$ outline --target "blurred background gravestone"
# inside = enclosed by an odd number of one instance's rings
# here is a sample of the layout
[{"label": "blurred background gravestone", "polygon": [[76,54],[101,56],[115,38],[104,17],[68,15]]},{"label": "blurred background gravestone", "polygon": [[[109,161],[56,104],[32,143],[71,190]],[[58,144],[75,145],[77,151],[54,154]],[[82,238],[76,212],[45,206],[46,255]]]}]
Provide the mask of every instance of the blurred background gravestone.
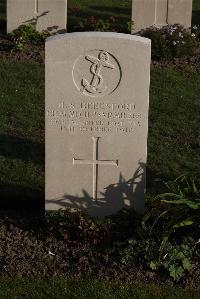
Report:
[{"label": "blurred background gravestone", "polygon": [[32,24],[36,29],[38,31],[49,30],[47,31],[53,32],[62,30],[66,30],[67,16],[67,0],[55,0],[57,1],[51,0],[7,0],[7,32],[11,32],[16,29],[21,25],[25,25]]},{"label": "blurred background gravestone", "polygon": [[191,27],[192,13],[192,0],[132,0],[132,19],[134,23],[134,32],[137,32],[141,30],[154,25],[160,27],[166,25],[180,24],[186,28]]}]

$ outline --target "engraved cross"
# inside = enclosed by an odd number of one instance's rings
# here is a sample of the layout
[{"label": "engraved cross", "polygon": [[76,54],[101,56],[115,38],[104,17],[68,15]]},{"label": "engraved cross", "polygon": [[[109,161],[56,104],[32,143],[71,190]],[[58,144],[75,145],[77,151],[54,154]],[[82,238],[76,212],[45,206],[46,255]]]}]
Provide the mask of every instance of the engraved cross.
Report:
[{"label": "engraved cross", "polygon": [[118,160],[99,160],[98,157],[98,146],[99,138],[101,137],[92,137],[93,143],[93,160],[91,160],[77,159],[73,158],[73,165],[79,164],[84,165],[93,165],[93,199],[97,200],[98,181],[98,166],[101,165],[107,165],[118,166]]}]

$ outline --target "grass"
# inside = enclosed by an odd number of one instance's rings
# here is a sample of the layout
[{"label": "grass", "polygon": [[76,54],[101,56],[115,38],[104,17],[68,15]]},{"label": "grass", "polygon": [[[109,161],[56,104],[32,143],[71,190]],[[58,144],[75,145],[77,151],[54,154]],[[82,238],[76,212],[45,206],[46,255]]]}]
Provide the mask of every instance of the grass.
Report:
[{"label": "grass", "polygon": [[44,188],[44,110],[44,68],[40,65],[33,64],[7,63],[1,63],[0,70],[0,112],[0,168],[0,190],[2,205],[9,202],[14,206],[17,200],[23,201],[28,199],[29,201],[43,198]]},{"label": "grass", "polygon": [[74,299],[76,298],[81,299],[121,299],[119,298],[128,299],[155,299],[153,298],[160,299],[198,299],[200,294],[196,291],[183,290],[178,288],[162,287],[153,285],[139,284],[113,284],[103,281],[87,280],[77,281],[67,281],[63,279],[39,280],[41,279],[0,279],[0,298],[9,299],[33,299],[44,299],[48,298],[57,299],[67,298]]},{"label": "grass", "polygon": [[[28,64],[1,62],[0,65],[0,120],[1,124],[0,131],[0,182],[1,204],[6,204],[19,205],[19,200],[30,205],[30,201],[42,203],[44,196],[44,67],[36,64]],[[155,178],[160,178],[164,180],[172,179],[184,173],[200,173],[200,135],[199,131],[200,115],[200,103],[199,99],[200,89],[200,73],[192,74],[170,69],[159,69],[153,68],[151,72],[150,107],[149,132],[148,145],[148,191],[153,194],[159,192]]]},{"label": "grass", "polygon": [[150,107],[148,150],[148,168],[151,173],[163,179],[171,179],[185,173],[200,173],[200,134],[199,130],[200,116],[200,103],[199,99],[200,89],[200,74],[192,74],[185,72],[178,71],[174,69],[154,69],[151,72]]}]

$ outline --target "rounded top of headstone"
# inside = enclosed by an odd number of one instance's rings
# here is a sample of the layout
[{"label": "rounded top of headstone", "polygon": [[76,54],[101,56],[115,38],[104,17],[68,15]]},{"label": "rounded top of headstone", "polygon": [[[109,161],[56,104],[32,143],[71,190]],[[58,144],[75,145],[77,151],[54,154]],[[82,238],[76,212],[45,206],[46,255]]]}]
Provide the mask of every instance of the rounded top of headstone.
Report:
[{"label": "rounded top of headstone", "polygon": [[68,33],[60,34],[48,37],[46,40],[46,42],[50,42],[52,41],[70,38],[83,38],[85,37],[90,38],[88,37],[95,38],[107,38],[124,39],[132,41],[139,42],[150,45],[151,44],[151,40],[147,38],[142,37],[137,35],[120,33],[112,32],[76,32],[72,33]]}]

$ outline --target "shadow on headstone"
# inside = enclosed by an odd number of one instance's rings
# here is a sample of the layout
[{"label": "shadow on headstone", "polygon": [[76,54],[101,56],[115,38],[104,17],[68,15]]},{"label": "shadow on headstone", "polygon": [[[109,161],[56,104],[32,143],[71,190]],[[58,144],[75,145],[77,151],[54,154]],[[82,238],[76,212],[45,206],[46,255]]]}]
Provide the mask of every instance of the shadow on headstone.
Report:
[{"label": "shadow on headstone", "polygon": [[[47,11],[43,12],[43,13],[39,15],[35,18],[30,19],[23,22],[24,25],[32,25],[37,31],[37,24],[39,19],[45,16],[49,13],[50,13],[50,11]],[[64,33],[67,31],[63,29],[59,30],[58,31],[59,26],[55,25],[48,27],[47,27],[46,31],[47,29],[50,33],[52,32],[61,33],[59,34]]]},{"label": "shadow on headstone", "polygon": [[105,191],[101,193],[101,197],[96,201],[90,196],[86,190],[82,190],[83,196],[79,197],[73,195],[65,194],[62,197],[55,200],[47,200],[47,204],[55,204],[61,208],[72,208],[79,209],[86,213],[92,214],[94,216],[104,216],[106,210],[109,216],[109,211],[116,211],[113,213],[117,213],[121,208],[133,206],[138,206],[138,201],[142,196],[145,184],[145,172],[144,174],[145,167],[144,163],[140,163],[138,168],[133,175],[129,180],[125,180],[122,174],[120,172],[119,180],[114,184],[108,185],[105,189]]},{"label": "shadow on headstone", "polygon": [[34,18],[29,19],[23,22],[24,25],[31,25],[35,27],[37,24],[38,20],[42,17],[47,15],[50,11],[46,11],[36,17]]}]

